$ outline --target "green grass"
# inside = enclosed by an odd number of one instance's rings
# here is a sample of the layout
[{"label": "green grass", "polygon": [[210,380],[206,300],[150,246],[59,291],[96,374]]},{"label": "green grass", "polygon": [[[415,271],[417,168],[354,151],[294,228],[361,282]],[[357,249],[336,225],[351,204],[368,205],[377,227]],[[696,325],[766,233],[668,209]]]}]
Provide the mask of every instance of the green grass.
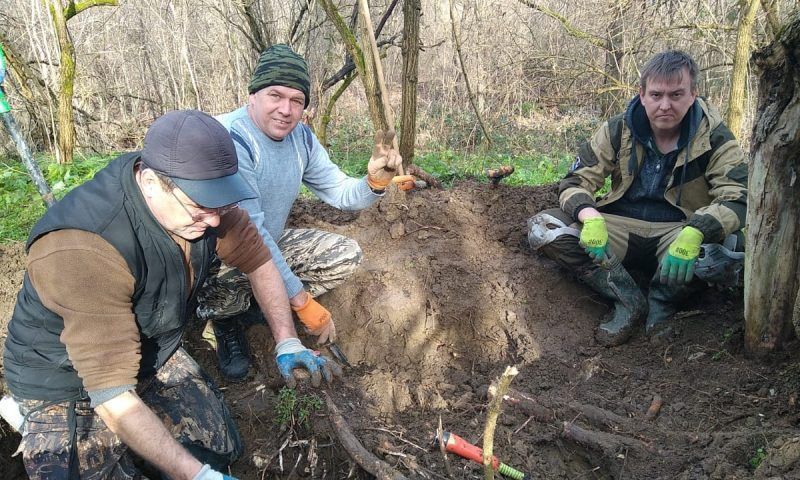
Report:
[{"label": "green grass", "polygon": [[766,457],[767,456],[766,447],[758,447],[752,455],[749,460],[749,464],[753,470],[757,469]]},{"label": "green grass", "polygon": [[275,422],[279,425],[293,427],[298,426],[310,427],[310,416],[321,410],[323,405],[322,401],[317,395],[311,394],[298,394],[296,390],[284,386],[279,392],[278,399],[275,409]]},{"label": "green grass", "polygon": [[[540,154],[528,155],[511,155],[495,153],[483,154],[476,153],[460,154],[450,150],[438,152],[423,153],[414,157],[414,163],[438,179],[448,188],[455,181],[471,178],[488,183],[485,170],[503,165],[513,165],[516,171],[502,182],[512,186],[549,184],[559,181],[567,172],[574,159],[573,155],[565,153],[548,156]],[[360,155],[355,154],[339,155],[335,152],[331,152],[331,159],[350,176],[361,176],[365,174],[370,152],[366,151]]]},{"label": "green grass", "polygon": [[[0,219],[0,242],[19,241],[25,240],[31,228],[45,211],[45,205],[29,176],[28,172],[20,161],[0,157],[0,211],[4,212]],[[104,156],[93,156],[80,159],[69,165],[60,165],[54,162],[51,157],[40,157],[36,159],[38,165],[51,190],[57,199],[61,198],[73,188],[92,178],[96,172],[105,166],[115,155],[111,154]]]},{"label": "green grass", "polygon": [[[418,154],[414,160],[417,165],[440,180],[446,188],[452,186],[453,182],[469,178],[488,183],[485,170],[503,165],[513,165],[516,171],[502,182],[512,186],[549,184],[559,181],[566,173],[573,160],[572,153],[555,153],[547,154],[463,153],[446,149],[439,151],[431,151]],[[41,217],[45,210],[44,204],[21,162],[14,159],[0,158],[0,207],[4,213],[0,219],[0,243],[25,240],[34,223]],[[56,198],[60,199],[73,188],[90,179],[116,155],[108,155],[79,158],[69,165],[59,165],[50,157],[38,157],[37,162]],[[371,153],[371,138],[357,142],[344,141],[334,142],[329,150],[332,159],[347,174],[353,176],[365,176],[368,159]],[[304,187],[301,195],[312,196]]]}]

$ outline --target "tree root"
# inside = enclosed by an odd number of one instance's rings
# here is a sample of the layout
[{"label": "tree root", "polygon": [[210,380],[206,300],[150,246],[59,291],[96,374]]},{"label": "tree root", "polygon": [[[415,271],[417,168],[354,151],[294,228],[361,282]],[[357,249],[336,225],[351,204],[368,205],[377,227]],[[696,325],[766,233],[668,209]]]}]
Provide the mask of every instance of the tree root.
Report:
[{"label": "tree root", "polygon": [[644,453],[658,453],[657,449],[639,440],[626,436],[588,430],[581,427],[570,422],[563,422],[563,436],[568,439],[576,442],[593,449],[599,450],[609,457],[614,457],[620,452],[624,450],[632,450]]},{"label": "tree root", "polygon": [[344,418],[339,411],[329,394],[325,391],[325,397],[331,423],[341,443],[350,456],[366,471],[380,480],[408,480],[405,476],[367,450],[355,436]]},{"label": "tree root", "polygon": [[429,187],[437,188],[441,188],[441,184],[440,181],[424,170],[418,166],[414,164],[410,164],[406,169],[406,173],[414,176],[421,180],[425,181]]}]

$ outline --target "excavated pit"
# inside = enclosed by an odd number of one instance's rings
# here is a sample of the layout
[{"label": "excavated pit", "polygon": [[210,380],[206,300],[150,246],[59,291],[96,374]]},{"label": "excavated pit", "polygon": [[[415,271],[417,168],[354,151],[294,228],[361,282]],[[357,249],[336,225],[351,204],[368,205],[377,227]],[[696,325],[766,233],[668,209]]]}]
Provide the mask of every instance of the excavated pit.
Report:
[{"label": "excavated pit", "polygon": [[[480,446],[488,402],[487,387],[509,365],[516,365],[521,373],[511,382],[514,390],[498,421],[494,450],[502,461],[537,478],[744,478],[795,473],[794,438],[799,437],[796,398],[797,353],[778,356],[766,364],[747,359],[741,354],[742,290],[706,291],[687,304],[671,344],[654,345],[638,330],[627,345],[609,349],[596,345],[592,332],[609,305],[553,264],[530,251],[525,236],[525,219],[557,203],[555,186],[520,189],[465,181],[448,190],[424,190],[405,195],[388,195],[376,207],[357,213],[341,212],[314,201],[298,201],[290,224],[332,231],[357,239],[365,254],[361,270],[344,284],[318,300],[333,312],[339,336],[338,343],[354,367],[345,370],[344,378],[327,390],[364,446],[411,478],[446,478],[448,474],[441,453],[429,447],[440,418],[444,428]],[[290,429],[275,423],[280,385],[272,354],[274,343],[265,325],[256,324],[247,329],[255,368],[243,383],[227,383],[218,376],[213,348],[201,338],[201,327],[194,328],[185,346],[222,386],[247,442],[247,452],[231,471],[240,479],[367,477],[341,447],[323,409],[312,415],[308,426],[296,421]],[[0,297],[0,322],[8,320],[24,266],[21,245],[0,248],[4,284]],[[5,472],[19,472],[19,462],[8,457],[18,438],[0,431],[0,468]],[[450,468],[455,478],[483,478],[480,466],[449,455]],[[653,419],[644,418],[655,396],[663,398],[663,407]],[[751,462],[762,447],[769,454],[757,472]],[[302,385],[297,395],[320,393]]]}]

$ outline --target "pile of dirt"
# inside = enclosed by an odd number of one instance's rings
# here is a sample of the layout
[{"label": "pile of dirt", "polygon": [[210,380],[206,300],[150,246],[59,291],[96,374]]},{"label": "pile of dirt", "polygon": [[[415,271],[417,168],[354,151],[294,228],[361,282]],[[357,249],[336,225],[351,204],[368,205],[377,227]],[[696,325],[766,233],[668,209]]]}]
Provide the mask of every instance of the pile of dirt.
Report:
[{"label": "pile of dirt", "polygon": [[[517,188],[466,182],[447,190],[426,190],[384,198],[376,207],[357,213],[340,212],[315,201],[298,201],[291,217],[292,225],[330,230],[356,239],[365,252],[361,270],[343,285],[319,299],[334,314],[340,346],[353,366],[327,392],[364,446],[409,478],[482,478],[481,467],[451,455],[446,459],[430,445],[440,419],[444,428],[480,446],[489,401],[488,386],[511,364],[519,369],[495,432],[494,451],[502,461],[537,478],[800,478],[800,412],[797,405],[799,361],[796,351],[764,362],[747,359],[742,352],[742,291],[709,289],[686,305],[671,342],[652,344],[640,330],[627,345],[609,349],[597,345],[592,332],[609,305],[549,261],[530,251],[525,238],[525,220],[537,212],[557,204],[555,187]],[[232,467],[233,474],[242,479],[314,477],[321,478],[368,477],[344,450],[328,418],[322,392],[302,385],[293,398],[304,406],[290,410],[274,365],[272,339],[266,326],[257,323],[247,330],[255,367],[244,383],[227,383],[217,375],[214,352],[196,327],[188,337],[187,348],[223,387],[248,445],[244,457]],[[0,248],[0,323],[8,321],[23,267],[21,245]],[[0,430],[0,469],[17,473],[20,464],[7,458],[19,437]],[[656,399],[663,403],[657,414],[646,415]],[[302,412],[310,415],[308,423],[297,417]]]}]

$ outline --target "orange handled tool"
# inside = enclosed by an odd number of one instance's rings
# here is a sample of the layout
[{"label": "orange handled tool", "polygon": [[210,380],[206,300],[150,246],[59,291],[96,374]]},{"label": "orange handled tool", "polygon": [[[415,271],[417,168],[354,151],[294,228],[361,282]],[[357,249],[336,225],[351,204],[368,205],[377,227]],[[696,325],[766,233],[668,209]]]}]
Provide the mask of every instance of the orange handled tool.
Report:
[{"label": "orange handled tool", "polygon": [[[483,454],[482,449],[468,442],[456,434],[449,432],[443,432],[442,438],[446,451],[460,456],[466,459],[471,460],[479,464],[483,465]],[[497,470],[500,463],[496,456],[493,456],[492,462],[494,470]],[[438,439],[434,439],[434,443],[438,445]]]},{"label": "orange handled tool", "polygon": [[[442,441],[446,451],[455,454],[479,464],[483,466],[483,452],[481,448],[471,444],[462,438],[455,434],[450,432],[442,432]],[[493,455],[492,462],[493,469],[504,475],[516,480],[529,480],[529,476],[499,461],[497,457]],[[438,435],[434,437],[434,446],[439,446],[439,440]]]}]

